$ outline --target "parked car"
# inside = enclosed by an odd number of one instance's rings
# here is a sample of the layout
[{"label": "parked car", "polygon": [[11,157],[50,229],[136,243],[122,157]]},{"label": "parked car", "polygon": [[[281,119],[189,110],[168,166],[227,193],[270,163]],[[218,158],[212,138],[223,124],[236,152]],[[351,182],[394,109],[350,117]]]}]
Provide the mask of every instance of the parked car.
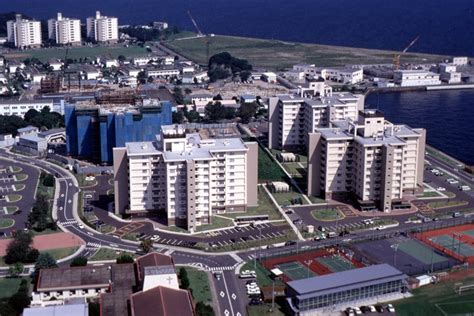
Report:
[{"label": "parked car", "polygon": [[395,313],[395,309],[393,305],[392,304],[388,304],[387,306],[387,310],[391,313]]},{"label": "parked car", "polygon": [[353,309],[352,308],[348,308],[345,310],[345,314],[348,316],[355,316],[355,313]]},{"label": "parked car", "polygon": [[214,277],[218,280],[220,280],[222,275],[222,272],[220,271],[216,271],[218,272],[214,272]]},{"label": "parked car", "polygon": [[382,305],[376,305],[375,307],[377,312],[382,313],[383,313],[385,309],[384,308]]},{"label": "parked car", "polygon": [[354,307],[354,311],[356,315],[358,315],[362,314],[362,312],[359,307]]},{"label": "parked car", "polygon": [[441,192],[446,191],[446,188],[442,187],[438,187],[437,190]]},{"label": "parked car", "polygon": [[153,241],[155,241],[159,240],[159,236],[157,235],[153,235],[150,239]]}]

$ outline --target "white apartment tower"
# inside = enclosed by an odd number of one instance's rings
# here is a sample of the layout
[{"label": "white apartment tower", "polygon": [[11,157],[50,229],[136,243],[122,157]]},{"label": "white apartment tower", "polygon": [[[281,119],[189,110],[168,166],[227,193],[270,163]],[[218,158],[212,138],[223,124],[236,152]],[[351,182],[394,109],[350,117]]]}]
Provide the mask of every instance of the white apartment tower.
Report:
[{"label": "white apartment tower", "polygon": [[76,19],[64,18],[61,13],[57,13],[57,19],[48,19],[48,38],[55,41],[57,44],[64,45],[68,44],[77,45],[81,44],[81,29],[80,20]]},{"label": "white apartment tower", "polygon": [[42,45],[41,32],[41,25],[40,21],[35,21],[24,19],[23,20],[21,15],[17,14],[15,20],[7,21],[7,38],[8,42],[14,43],[15,47],[22,48],[38,47]]},{"label": "white apartment tower", "polygon": [[356,95],[345,92],[332,93],[332,90],[326,90],[326,94],[309,97],[294,95],[279,95],[275,97],[271,97],[269,103],[269,148],[288,150],[297,150],[307,146],[308,134],[313,132],[318,128],[325,127],[329,127],[332,121],[337,120],[349,119],[355,121],[357,121],[358,111],[363,109],[364,99],[363,95]]},{"label": "white apartment tower", "polygon": [[332,122],[333,128],[320,128],[309,135],[308,158],[308,194],[329,199],[355,198],[361,209],[366,211],[378,209],[387,212],[396,209],[410,208],[407,197],[412,196],[423,189],[424,154],[425,150],[426,134],[425,129],[412,129],[405,125],[395,125],[385,120],[381,112],[373,110],[365,110],[360,112],[357,122],[346,120]]},{"label": "white apartment tower", "polygon": [[96,11],[95,17],[91,17],[87,18],[87,37],[96,41],[97,42],[118,42],[118,18],[114,17],[101,16],[100,12]]},{"label": "white apartment tower", "polygon": [[114,148],[115,213],[120,214],[129,214],[133,216],[140,216],[151,214],[166,216],[168,225],[182,226],[193,232],[197,226],[211,223],[211,216],[216,213],[235,212],[245,212],[248,206],[255,206],[257,202],[257,162],[258,148],[256,143],[244,143],[240,137],[215,138],[210,136],[207,128],[199,129],[190,128],[185,125],[162,126],[162,133],[156,142],[141,142],[127,143],[125,148]]}]

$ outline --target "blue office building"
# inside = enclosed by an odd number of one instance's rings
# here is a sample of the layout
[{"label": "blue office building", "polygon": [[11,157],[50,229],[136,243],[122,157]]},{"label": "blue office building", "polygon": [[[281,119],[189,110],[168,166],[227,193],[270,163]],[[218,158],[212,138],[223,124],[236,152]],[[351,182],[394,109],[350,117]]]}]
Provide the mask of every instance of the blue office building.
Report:
[{"label": "blue office building", "polygon": [[147,141],[153,141],[160,132],[161,126],[172,124],[172,106],[170,102],[167,101],[157,104],[124,108],[101,108],[98,106],[87,106],[69,105],[65,106],[65,118],[68,154],[75,157],[105,164],[112,164],[112,151],[114,147],[124,147],[126,142]]}]

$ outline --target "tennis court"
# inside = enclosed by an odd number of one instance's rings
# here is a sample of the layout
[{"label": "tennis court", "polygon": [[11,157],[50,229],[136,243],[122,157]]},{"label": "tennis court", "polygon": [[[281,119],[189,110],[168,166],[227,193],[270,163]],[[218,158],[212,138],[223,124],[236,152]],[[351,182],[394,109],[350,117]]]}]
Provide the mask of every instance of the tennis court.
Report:
[{"label": "tennis court", "polygon": [[462,256],[469,257],[474,256],[474,247],[468,244],[463,243],[458,239],[451,235],[443,234],[445,235],[440,235],[429,238],[430,241],[441,246],[441,247],[445,248]]},{"label": "tennis court", "polygon": [[316,261],[323,265],[333,272],[339,272],[353,269],[356,267],[350,261],[338,255],[331,255],[333,256],[329,256],[316,258]]},{"label": "tennis court", "polygon": [[316,274],[305,266],[299,262],[293,261],[295,262],[293,262],[282,263],[275,266],[282,271],[286,276],[292,280],[296,280],[303,279],[310,277],[316,276]]},{"label": "tennis court", "polygon": [[438,263],[447,261],[445,257],[438,255],[435,251],[424,245],[414,240],[408,239],[407,240],[399,243],[398,246],[398,251],[401,251],[408,255],[413,257],[425,264]]},{"label": "tennis court", "polygon": [[474,230],[467,230],[462,232],[463,234],[468,236],[472,238],[474,238]]}]

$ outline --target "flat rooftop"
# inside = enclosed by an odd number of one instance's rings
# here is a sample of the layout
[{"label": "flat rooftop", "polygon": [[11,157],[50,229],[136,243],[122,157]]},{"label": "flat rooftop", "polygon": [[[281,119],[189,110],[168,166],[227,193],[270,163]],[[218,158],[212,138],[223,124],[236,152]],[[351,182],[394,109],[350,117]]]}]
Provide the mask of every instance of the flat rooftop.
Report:
[{"label": "flat rooftop", "polygon": [[64,268],[44,269],[40,270],[40,273],[37,285],[38,291],[48,291],[61,290],[85,288],[103,288],[108,287],[111,280],[111,271],[106,264],[103,266],[65,267]]}]

